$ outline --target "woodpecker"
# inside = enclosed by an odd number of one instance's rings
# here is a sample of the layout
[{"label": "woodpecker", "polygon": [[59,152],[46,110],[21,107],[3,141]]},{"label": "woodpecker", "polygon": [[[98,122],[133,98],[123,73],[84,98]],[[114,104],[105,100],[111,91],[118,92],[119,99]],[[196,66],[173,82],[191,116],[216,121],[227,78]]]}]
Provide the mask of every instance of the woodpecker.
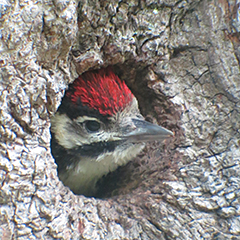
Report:
[{"label": "woodpecker", "polygon": [[86,196],[93,196],[97,190],[96,183],[104,176],[122,166],[126,164],[138,154],[144,147],[146,142],[155,140],[160,141],[174,134],[171,131],[149,122],[145,121],[138,108],[138,102],[126,84],[108,67],[99,70],[89,71],[82,74],[70,85],[63,98],[60,106],[57,112],[51,120],[51,148],[52,154],[58,166],[58,173],[60,180],[76,194],[82,194]]}]

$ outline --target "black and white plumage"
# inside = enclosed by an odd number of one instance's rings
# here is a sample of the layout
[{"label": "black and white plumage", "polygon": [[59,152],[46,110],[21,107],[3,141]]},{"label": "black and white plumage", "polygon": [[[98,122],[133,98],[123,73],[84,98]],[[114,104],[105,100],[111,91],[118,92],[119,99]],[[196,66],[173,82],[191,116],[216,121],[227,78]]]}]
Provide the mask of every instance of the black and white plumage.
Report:
[{"label": "black and white plumage", "polygon": [[110,172],[127,163],[141,151],[147,141],[162,140],[174,134],[171,131],[145,121],[138,108],[138,102],[124,82],[115,75],[110,68],[98,70],[86,72],[80,76],[69,87],[55,116],[51,120],[51,135],[52,133],[51,147],[52,153],[58,166],[59,177],[65,185],[69,187],[74,193],[92,196],[96,191],[96,184],[99,179]]}]

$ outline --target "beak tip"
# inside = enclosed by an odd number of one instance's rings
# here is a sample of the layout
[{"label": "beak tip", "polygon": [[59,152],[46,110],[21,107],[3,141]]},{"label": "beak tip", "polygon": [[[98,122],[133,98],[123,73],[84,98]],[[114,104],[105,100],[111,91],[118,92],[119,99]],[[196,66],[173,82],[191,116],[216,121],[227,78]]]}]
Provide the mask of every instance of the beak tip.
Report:
[{"label": "beak tip", "polygon": [[175,137],[175,132],[173,132],[171,131],[170,137]]}]

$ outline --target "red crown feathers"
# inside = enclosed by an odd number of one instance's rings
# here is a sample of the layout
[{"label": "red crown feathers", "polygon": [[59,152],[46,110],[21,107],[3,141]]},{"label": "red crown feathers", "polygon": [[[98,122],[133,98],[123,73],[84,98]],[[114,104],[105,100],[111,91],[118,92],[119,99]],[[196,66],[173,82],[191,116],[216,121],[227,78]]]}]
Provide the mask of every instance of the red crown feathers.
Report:
[{"label": "red crown feathers", "polygon": [[125,83],[125,82],[120,80],[118,76],[116,76],[110,68],[106,68],[95,71],[89,71],[84,73],[77,78],[73,83],[73,92],[67,92],[67,98],[68,96],[75,105],[80,101],[83,106],[87,106],[90,108],[98,110],[102,115],[114,115],[119,111],[124,109],[133,99],[133,95],[130,90]]}]

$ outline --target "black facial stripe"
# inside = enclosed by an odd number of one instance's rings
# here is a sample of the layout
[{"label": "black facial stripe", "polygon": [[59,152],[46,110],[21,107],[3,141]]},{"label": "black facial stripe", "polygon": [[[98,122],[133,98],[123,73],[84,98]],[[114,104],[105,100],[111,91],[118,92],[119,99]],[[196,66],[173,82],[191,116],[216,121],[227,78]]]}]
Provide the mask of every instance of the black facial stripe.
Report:
[{"label": "black facial stripe", "polygon": [[60,173],[66,171],[66,168],[71,165],[81,160],[81,156],[88,156],[91,158],[95,158],[103,153],[109,152],[113,152],[116,148],[117,146],[121,145],[121,141],[117,141],[103,142],[105,141],[90,144],[88,145],[86,144],[73,149],[66,149],[60,145],[59,145],[54,136],[54,133],[50,133],[52,134],[51,143],[51,151],[54,158],[58,166],[58,170]]},{"label": "black facial stripe", "polygon": [[100,142],[94,143],[87,145],[83,145],[77,149],[75,150],[81,152],[81,156],[87,156],[96,157],[105,152],[113,152],[118,145],[120,145],[121,141],[113,141],[107,142],[104,141]]}]

